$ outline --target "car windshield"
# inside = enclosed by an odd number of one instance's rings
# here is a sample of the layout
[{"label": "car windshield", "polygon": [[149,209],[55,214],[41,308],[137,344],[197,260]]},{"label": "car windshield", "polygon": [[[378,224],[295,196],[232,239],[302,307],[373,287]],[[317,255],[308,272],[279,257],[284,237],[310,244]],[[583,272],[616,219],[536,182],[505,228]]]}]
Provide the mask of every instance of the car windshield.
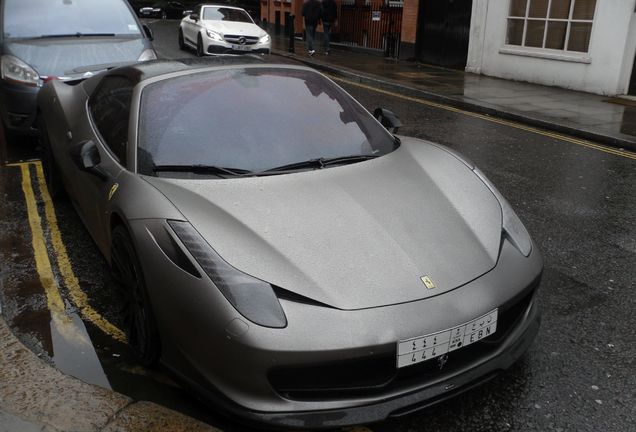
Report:
[{"label": "car windshield", "polygon": [[[357,156],[379,157],[394,150],[398,141],[381,126],[366,110],[335,84],[316,72],[289,68],[265,67],[251,67],[202,72],[163,80],[149,85],[143,90],[141,98],[138,150],[138,171],[151,176],[156,167],[220,167],[251,172],[259,172],[314,159],[328,159]],[[319,164],[311,164],[307,168],[320,168]]]},{"label": "car windshield", "polygon": [[137,22],[124,0],[4,0],[3,29],[5,38],[25,38],[52,37],[64,35],[141,35]]},{"label": "car windshield", "polygon": [[249,23],[253,23],[253,20],[251,18],[244,10],[224,7],[204,7],[202,20],[224,21],[228,21]]}]

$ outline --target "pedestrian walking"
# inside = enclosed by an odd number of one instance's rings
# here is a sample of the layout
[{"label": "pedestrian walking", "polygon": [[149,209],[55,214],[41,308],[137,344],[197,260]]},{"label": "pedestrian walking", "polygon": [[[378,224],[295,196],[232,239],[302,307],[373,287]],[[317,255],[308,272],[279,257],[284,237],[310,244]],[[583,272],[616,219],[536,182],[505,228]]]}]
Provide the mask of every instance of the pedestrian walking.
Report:
[{"label": "pedestrian walking", "polygon": [[315,53],[314,45],[316,28],[322,17],[322,6],[320,0],[308,0],[303,4],[302,11],[302,15],[305,21],[306,38],[308,53],[312,57]]},{"label": "pedestrian walking", "polygon": [[323,8],[322,17],[323,31],[324,39],[323,43],[324,49],[324,54],[328,55],[330,50],[330,46],[331,26],[337,24],[337,6],[334,0],[322,0],[322,10]]}]

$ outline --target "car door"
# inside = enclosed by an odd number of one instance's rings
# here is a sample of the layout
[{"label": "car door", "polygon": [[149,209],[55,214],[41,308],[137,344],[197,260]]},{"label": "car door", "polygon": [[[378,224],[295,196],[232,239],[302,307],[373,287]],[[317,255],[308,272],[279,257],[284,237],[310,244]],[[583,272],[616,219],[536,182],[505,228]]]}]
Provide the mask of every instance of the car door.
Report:
[{"label": "car door", "polygon": [[107,75],[101,82],[89,98],[86,111],[84,109],[85,120],[78,123],[84,126],[73,132],[74,142],[73,146],[76,154],[92,142],[99,156],[99,163],[96,170],[84,170],[78,167],[74,177],[77,185],[75,196],[76,205],[81,218],[101,250],[108,238],[109,216],[106,211],[111,191],[116,182],[117,177],[126,165],[130,110],[134,85],[127,77],[115,75]]}]

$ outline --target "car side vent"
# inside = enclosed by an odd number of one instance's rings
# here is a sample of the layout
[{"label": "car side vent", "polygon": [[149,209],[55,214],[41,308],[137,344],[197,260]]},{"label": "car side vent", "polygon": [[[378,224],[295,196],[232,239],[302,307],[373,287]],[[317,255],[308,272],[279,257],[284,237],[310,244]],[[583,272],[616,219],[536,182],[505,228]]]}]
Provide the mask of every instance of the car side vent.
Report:
[{"label": "car side vent", "polygon": [[326,304],[292,292],[274,285],[272,286],[276,295],[279,299],[290,301],[292,302],[327,308],[336,309],[331,306]]},{"label": "car side vent", "polygon": [[85,79],[83,77],[82,79],[78,79],[68,80],[63,81],[64,83],[65,84],[71,86],[75,86],[82,83]]}]

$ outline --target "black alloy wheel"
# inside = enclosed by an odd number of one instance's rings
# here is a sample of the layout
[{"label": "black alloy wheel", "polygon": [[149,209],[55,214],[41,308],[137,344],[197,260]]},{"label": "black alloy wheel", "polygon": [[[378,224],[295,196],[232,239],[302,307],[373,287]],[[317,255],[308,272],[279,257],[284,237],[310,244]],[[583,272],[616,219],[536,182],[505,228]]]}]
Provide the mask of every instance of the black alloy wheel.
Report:
[{"label": "black alloy wheel", "polygon": [[112,235],[111,262],[113,276],[118,286],[121,290],[124,301],[123,307],[124,317],[124,322],[128,343],[136,357],[144,366],[149,367],[156,365],[160,356],[161,346],[159,334],[147,292],[140,264],[128,231],[123,226],[119,225],[114,228]]},{"label": "black alloy wheel", "polygon": [[64,190],[58,169],[57,168],[51,146],[46,125],[41,115],[38,115],[37,122],[39,133],[38,139],[43,152],[42,161],[43,170],[46,183],[49,194],[53,199],[64,197]]},{"label": "black alloy wheel", "polygon": [[204,53],[203,48],[203,43],[201,35],[199,33],[197,40],[197,46],[196,53],[198,57],[203,57]]},{"label": "black alloy wheel", "polygon": [[178,45],[180,50],[185,50],[185,45],[184,38],[183,34],[182,29],[179,29],[178,38]]}]

